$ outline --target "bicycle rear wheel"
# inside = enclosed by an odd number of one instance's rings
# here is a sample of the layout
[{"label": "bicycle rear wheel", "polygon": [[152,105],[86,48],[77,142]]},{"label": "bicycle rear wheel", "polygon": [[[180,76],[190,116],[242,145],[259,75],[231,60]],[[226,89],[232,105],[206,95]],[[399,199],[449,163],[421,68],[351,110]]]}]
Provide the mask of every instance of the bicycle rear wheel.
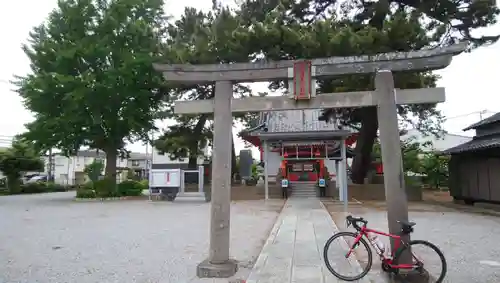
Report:
[{"label": "bicycle rear wheel", "polygon": [[427,241],[421,240],[414,240],[409,242],[408,246],[403,246],[397,250],[393,261],[397,263],[402,253],[410,247],[412,255],[412,260],[414,265],[420,265],[420,267],[416,268],[419,271],[429,277],[429,282],[442,283],[446,275],[447,269],[447,264],[444,255],[438,247],[431,243]]},{"label": "bicycle rear wheel", "polygon": [[[325,244],[323,254],[326,267],[335,277],[345,281],[355,281],[360,279],[368,273],[372,265],[372,252],[366,241],[362,237],[360,240],[353,248],[353,245],[357,234],[350,232],[341,232],[332,236]],[[345,258],[352,246],[352,251],[349,256],[350,257]]]}]

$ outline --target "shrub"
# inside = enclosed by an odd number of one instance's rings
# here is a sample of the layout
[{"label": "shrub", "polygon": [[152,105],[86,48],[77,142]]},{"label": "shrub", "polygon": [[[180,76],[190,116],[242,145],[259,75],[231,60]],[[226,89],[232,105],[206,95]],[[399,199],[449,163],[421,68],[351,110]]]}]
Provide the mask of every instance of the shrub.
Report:
[{"label": "shrub", "polygon": [[44,184],[47,192],[64,192],[68,190],[69,189],[65,186],[58,184],[49,182]]},{"label": "shrub", "polygon": [[118,184],[114,188],[114,185],[111,180],[104,178],[106,179],[99,180],[95,182],[88,182],[81,186],[77,191],[77,198],[106,198],[128,196],[140,196],[145,188],[147,189],[147,183],[129,180],[124,181]]},{"label": "shrub", "polygon": [[20,193],[23,194],[32,194],[39,193],[48,192],[47,187],[44,183],[40,182],[36,182],[32,183],[29,183],[21,185],[21,188]]},{"label": "shrub", "polygon": [[149,181],[147,180],[142,180],[139,182],[143,188],[143,190],[148,190],[149,188]]},{"label": "shrub", "polygon": [[21,185],[21,191],[18,193],[25,194],[43,193],[48,192],[63,192],[67,191],[67,187],[62,185],[50,182],[35,182],[33,183],[29,183]]},{"label": "shrub", "polygon": [[93,183],[93,188],[96,192],[96,196],[100,198],[104,198],[117,197],[120,195],[117,192],[116,184],[115,183],[112,179],[108,178],[104,178]]},{"label": "shrub", "polygon": [[138,196],[142,195],[143,190],[144,186],[140,182],[132,180],[127,180],[118,184],[118,195],[123,196]]},{"label": "shrub", "polygon": [[97,196],[96,191],[95,191],[91,189],[87,189],[81,188],[77,190],[76,195],[77,198],[96,198]]}]

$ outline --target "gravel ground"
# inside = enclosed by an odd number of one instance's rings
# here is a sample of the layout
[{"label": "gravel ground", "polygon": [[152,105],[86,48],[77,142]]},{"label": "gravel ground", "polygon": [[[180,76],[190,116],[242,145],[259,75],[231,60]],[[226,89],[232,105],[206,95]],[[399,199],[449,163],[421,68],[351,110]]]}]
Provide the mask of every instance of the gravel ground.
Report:
[{"label": "gravel ground", "polygon": [[[480,209],[476,212],[474,208],[467,206],[467,213],[453,208],[422,203],[410,205],[410,221],[416,222],[415,231],[412,235],[412,239],[420,239],[429,241],[437,245],[444,252],[448,266],[448,270],[445,282],[450,283],[500,283],[500,245],[498,235],[500,235],[500,217],[480,213]],[[362,205],[351,205],[349,211],[353,215],[363,217],[369,221],[369,227],[382,230],[387,230],[387,221],[385,209],[380,203],[371,203]],[[335,205],[327,205],[334,214]],[[338,225],[346,225],[341,222],[333,216]],[[336,211],[342,210],[340,204]],[[385,243],[389,241],[384,238]]]},{"label": "gravel ground", "polygon": [[[171,282],[175,283],[194,282],[237,282],[237,280],[229,280],[197,279],[196,274],[196,265],[208,255],[209,216],[209,203],[198,204],[138,201],[92,202],[73,202],[74,193],[63,193],[22,196],[5,196],[0,198],[0,283],[14,282],[25,283],[40,282],[76,282],[80,283],[95,282],[103,283],[112,282]],[[282,206],[282,201],[259,201],[237,202],[231,206],[231,248],[232,256],[240,261],[240,270],[234,279],[245,279],[271,229]]]}]

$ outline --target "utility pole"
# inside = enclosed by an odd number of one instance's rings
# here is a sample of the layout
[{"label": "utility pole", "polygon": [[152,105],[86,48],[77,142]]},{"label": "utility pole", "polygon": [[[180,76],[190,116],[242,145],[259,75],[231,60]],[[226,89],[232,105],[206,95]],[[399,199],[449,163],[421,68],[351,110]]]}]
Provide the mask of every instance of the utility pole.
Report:
[{"label": "utility pole", "polygon": [[479,111],[480,120],[483,120],[483,114],[486,114],[488,112],[485,108],[484,110]]}]

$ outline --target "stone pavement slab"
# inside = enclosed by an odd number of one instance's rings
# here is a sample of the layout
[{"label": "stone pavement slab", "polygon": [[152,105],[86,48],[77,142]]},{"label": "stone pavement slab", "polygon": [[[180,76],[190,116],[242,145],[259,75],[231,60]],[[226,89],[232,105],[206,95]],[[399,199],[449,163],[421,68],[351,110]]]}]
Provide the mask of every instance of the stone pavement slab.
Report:
[{"label": "stone pavement slab", "polygon": [[[336,278],[327,270],[323,258],[323,247],[327,240],[335,233],[339,231],[329,214],[322,205],[319,199],[313,198],[289,198],[276,222],[246,283],[330,283],[345,282]],[[344,257],[342,268],[360,268],[359,264],[346,265]],[[363,278],[360,282],[372,282],[367,278]]]}]

